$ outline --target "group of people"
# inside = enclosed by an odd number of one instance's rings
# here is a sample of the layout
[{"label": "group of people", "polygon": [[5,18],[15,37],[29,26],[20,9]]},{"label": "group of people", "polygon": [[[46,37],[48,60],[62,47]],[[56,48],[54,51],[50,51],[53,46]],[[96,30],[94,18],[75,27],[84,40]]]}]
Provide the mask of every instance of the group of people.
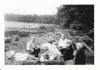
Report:
[{"label": "group of people", "polygon": [[74,59],[74,64],[80,64],[78,65],[83,64],[85,64],[85,59],[84,46],[81,41],[74,42],[68,37],[66,38],[64,34],[60,33],[59,32],[60,37],[59,41],[57,41],[50,36],[49,37],[43,36],[44,38],[48,39],[46,43],[44,43],[41,45],[40,46],[35,43],[35,37],[32,37],[30,41],[27,43],[26,48],[27,52],[31,55],[38,59],[39,61],[43,62],[48,61],[59,60],[59,62],[62,58],[65,62],[66,61]]}]

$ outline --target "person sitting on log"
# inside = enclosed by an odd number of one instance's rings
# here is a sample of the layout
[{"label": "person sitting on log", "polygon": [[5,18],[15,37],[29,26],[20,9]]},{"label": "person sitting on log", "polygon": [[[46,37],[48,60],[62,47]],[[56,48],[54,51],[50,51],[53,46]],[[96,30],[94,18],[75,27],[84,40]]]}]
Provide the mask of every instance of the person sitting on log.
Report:
[{"label": "person sitting on log", "polygon": [[80,65],[84,65],[86,60],[86,56],[84,51],[85,49],[85,48],[81,40],[78,40],[80,41],[76,43],[77,51],[78,52],[74,55],[76,55],[75,58],[75,63],[73,64]]},{"label": "person sitting on log", "polygon": [[74,42],[73,44],[73,41],[69,39],[68,41],[67,39],[67,46],[62,54],[63,54],[63,57],[65,61],[68,60],[69,60],[73,59],[75,55],[73,54],[75,54],[77,50],[76,51],[76,46]]},{"label": "person sitting on log", "polygon": [[[45,53],[41,54],[40,60],[41,62],[46,61],[51,61],[55,59],[60,57],[61,56],[62,56],[61,52],[58,50],[56,45],[52,43],[55,41],[49,40],[48,44],[46,45],[45,46],[47,46],[48,49]],[[40,47],[44,46],[45,45],[43,45]]]},{"label": "person sitting on log", "polygon": [[61,33],[61,38],[60,38],[58,46],[60,51],[61,51],[62,55],[63,55],[63,59],[66,61],[67,60],[73,59],[74,58],[74,54],[76,51],[76,45],[75,44],[69,37],[65,38],[65,35]]},{"label": "person sitting on log", "polygon": [[34,55],[35,57],[39,57],[40,49],[40,47],[39,46],[35,44],[35,37],[33,36],[29,42],[28,42],[26,47],[27,51],[30,55]]}]

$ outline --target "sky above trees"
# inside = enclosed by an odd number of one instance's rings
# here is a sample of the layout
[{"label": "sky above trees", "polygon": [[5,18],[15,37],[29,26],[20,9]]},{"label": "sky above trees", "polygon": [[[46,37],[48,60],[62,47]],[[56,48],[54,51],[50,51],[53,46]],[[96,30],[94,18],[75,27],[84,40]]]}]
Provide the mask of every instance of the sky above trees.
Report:
[{"label": "sky above trees", "polygon": [[50,15],[58,13],[57,12],[57,8],[61,5],[59,4],[53,4],[51,1],[47,0],[6,0],[5,5],[6,5],[5,8],[5,13],[9,13],[20,14],[31,14],[44,15]]}]

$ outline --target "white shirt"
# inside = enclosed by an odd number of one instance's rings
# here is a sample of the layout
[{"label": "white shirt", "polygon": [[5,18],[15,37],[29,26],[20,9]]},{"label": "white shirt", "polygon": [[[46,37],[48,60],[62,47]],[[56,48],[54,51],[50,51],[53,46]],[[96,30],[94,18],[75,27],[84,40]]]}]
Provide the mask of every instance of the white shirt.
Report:
[{"label": "white shirt", "polygon": [[50,54],[53,55],[61,55],[60,51],[58,50],[56,45],[50,44],[49,49]]},{"label": "white shirt", "polygon": [[60,51],[58,50],[56,45],[48,43],[46,43],[41,46],[46,46],[48,49],[48,51],[41,55],[44,55],[42,56],[41,56],[40,61],[45,61],[45,55],[48,54],[49,56],[49,60],[52,60],[59,55],[60,57],[62,55]]},{"label": "white shirt", "polygon": [[48,43],[45,43],[41,45],[42,50],[43,48],[46,49],[44,48],[48,49],[49,53],[55,54],[59,54],[60,55],[61,54],[59,50],[58,50],[56,45]]},{"label": "white shirt", "polygon": [[49,49],[47,48],[51,45],[49,43],[45,43],[41,45],[40,49]]},{"label": "white shirt", "polygon": [[58,45],[58,47],[62,46],[60,47],[65,48],[67,47],[67,41],[69,40],[66,39],[62,40],[64,39],[60,39]]},{"label": "white shirt", "polygon": [[32,50],[35,46],[35,44],[31,41],[30,40],[27,44],[26,49],[28,50]]}]

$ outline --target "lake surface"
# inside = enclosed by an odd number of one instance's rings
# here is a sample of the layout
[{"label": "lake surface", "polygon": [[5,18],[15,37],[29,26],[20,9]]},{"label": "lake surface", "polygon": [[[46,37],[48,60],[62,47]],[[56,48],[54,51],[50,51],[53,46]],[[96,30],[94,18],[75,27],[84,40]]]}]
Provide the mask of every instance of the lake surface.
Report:
[{"label": "lake surface", "polygon": [[54,24],[50,24],[38,23],[30,23],[18,22],[9,21],[5,21],[5,28],[40,28],[40,26],[47,26],[48,28],[48,26],[52,27],[53,26],[58,26]]}]

